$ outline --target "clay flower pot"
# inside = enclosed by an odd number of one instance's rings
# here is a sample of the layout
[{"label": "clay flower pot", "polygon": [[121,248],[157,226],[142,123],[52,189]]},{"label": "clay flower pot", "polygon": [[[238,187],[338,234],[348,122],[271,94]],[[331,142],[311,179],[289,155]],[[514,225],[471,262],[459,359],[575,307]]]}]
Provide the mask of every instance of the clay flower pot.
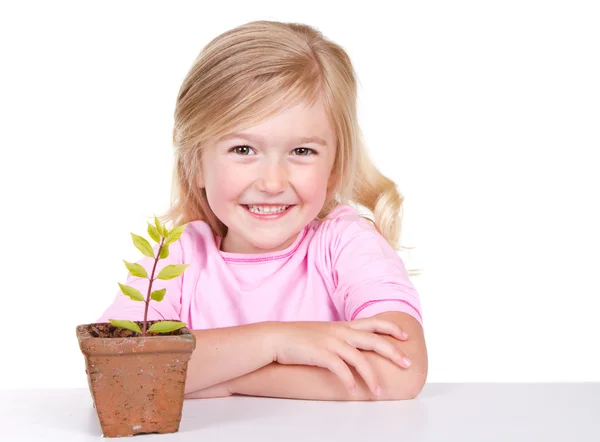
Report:
[{"label": "clay flower pot", "polygon": [[[86,371],[90,390],[104,437],[130,436],[141,433],[170,433],[178,431],[181,418],[188,362],[196,344],[194,335],[186,327],[167,333],[149,333],[144,337],[134,332],[117,327],[109,323],[79,324],[76,329],[80,348],[85,357]],[[147,321],[148,326],[160,321]],[[142,321],[134,321],[141,327]]]}]

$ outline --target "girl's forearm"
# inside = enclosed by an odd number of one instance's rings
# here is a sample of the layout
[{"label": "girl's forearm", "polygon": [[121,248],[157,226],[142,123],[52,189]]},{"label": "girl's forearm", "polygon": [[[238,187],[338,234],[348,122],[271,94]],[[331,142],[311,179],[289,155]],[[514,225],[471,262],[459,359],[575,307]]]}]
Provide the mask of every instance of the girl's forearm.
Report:
[{"label": "girl's forearm", "polygon": [[219,385],[215,391],[206,391],[197,398],[217,397],[234,394],[269,397],[311,400],[340,401],[401,400],[414,398],[421,389],[422,379],[427,375],[417,366],[412,366],[408,369],[401,368],[376,353],[368,351],[362,351],[375,370],[381,382],[383,390],[380,396],[373,394],[362,378],[352,366],[349,367],[356,380],[357,391],[355,395],[351,395],[339,378],[330,371],[321,367],[301,365],[284,365],[274,362],[255,371]]},{"label": "girl's forearm", "polygon": [[357,384],[357,395],[352,397],[347,390],[332,373],[319,367],[296,365],[283,365],[276,363],[272,363],[253,372],[231,380],[184,395],[186,399],[201,399],[225,397],[235,394],[254,396],[312,400],[337,400],[341,401],[374,399],[373,395],[365,385]]},{"label": "girl's forearm", "polygon": [[335,374],[324,368],[304,365],[283,365],[275,362],[263,367],[258,370],[227,382],[223,385],[231,394],[307,400],[341,401],[356,400],[369,400],[375,398],[364,383],[357,382],[357,394],[353,397]]},{"label": "girl's forearm", "polygon": [[193,392],[215,386],[230,380],[250,373],[273,362],[273,352],[271,342],[273,323],[269,322],[261,322],[246,325],[205,330],[192,330],[196,340],[196,347],[188,364],[185,391],[186,395]]}]

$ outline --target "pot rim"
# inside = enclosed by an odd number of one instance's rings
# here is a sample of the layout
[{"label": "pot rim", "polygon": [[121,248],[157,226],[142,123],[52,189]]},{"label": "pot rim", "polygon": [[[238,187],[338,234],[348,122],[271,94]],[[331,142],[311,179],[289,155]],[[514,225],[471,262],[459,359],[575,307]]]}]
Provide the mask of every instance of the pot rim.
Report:
[{"label": "pot rim", "polygon": [[[193,335],[191,330],[188,329],[187,326],[181,328],[182,333],[178,335],[167,335],[145,336],[117,337],[109,337],[101,338],[92,336],[88,329],[88,327],[92,325],[96,325],[111,324],[110,322],[97,322],[93,323],[80,324],[76,326],[76,332],[78,336],[82,336],[83,338],[102,339],[135,339],[166,338],[173,338],[182,337],[186,335]],[[144,322],[142,321],[132,321],[135,322]]]},{"label": "pot rim", "polygon": [[119,337],[93,337],[87,328],[91,325],[104,323],[77,324],[76,331],[77,337],[81,351],[87,356],[108,356],[128,354],[155,353],[189,353],[193,352],[196,346],[196,342],[194,334],[186,327],[182,328],[183,333],[178,335],[170,335]]}]

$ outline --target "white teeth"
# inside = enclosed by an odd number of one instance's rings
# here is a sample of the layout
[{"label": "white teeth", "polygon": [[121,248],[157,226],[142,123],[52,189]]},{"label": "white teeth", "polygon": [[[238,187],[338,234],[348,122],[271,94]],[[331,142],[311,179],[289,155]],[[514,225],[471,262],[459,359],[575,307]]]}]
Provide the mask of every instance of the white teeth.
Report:
[{"label": "white teeth", "polygon": [[289,207],[288,205],[280,206],[268,206],[252,205],[248,205],[249,211],[260,214],[270,214],[279,213],[284,211]]}]

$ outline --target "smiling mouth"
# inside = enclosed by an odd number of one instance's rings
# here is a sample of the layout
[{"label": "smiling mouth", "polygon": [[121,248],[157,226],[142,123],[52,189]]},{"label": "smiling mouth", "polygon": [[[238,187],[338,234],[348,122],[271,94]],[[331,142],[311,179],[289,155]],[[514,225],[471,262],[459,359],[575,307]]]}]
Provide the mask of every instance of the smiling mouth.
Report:
[{"label": "smiling mouth", "polygon": [[251,204],[249,205],[243,204],[242,206],[247,210],[252,213],[258,215],[273,215],[280,214],[286,212],[290,208],[295,205],[255,205]]}]

